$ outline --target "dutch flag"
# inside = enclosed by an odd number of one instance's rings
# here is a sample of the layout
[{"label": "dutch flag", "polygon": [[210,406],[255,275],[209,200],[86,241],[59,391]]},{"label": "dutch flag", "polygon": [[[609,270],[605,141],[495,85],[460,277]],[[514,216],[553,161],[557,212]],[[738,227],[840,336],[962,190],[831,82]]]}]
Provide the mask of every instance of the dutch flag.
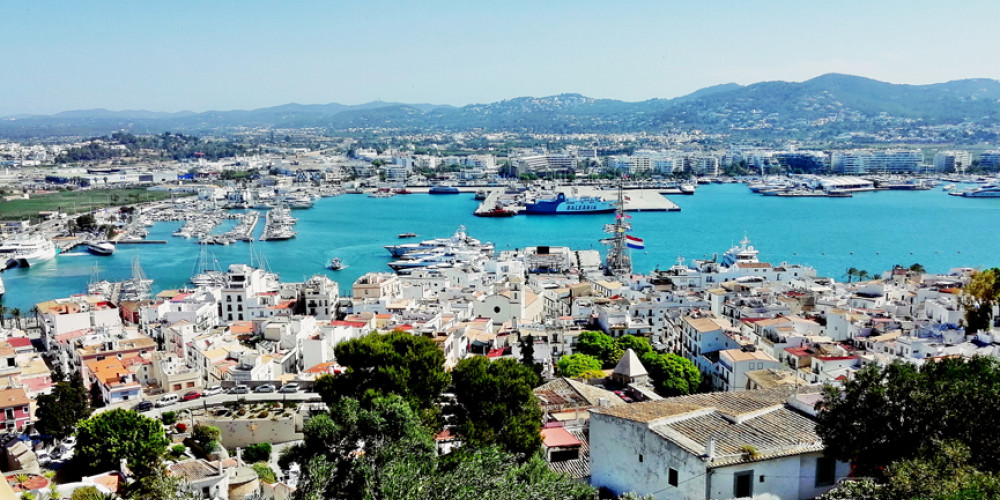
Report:
[{"label": "dutch flag", "polygon": [[626,235],[626,246],[633,249],[644,249],[644,240],[630,235]]}]

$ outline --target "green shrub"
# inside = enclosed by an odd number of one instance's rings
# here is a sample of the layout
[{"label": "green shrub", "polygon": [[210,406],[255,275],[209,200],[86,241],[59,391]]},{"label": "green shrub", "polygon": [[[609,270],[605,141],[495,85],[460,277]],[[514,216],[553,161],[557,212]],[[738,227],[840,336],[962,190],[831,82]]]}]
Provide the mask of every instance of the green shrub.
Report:
[{"label": "green shrub", "polygon": [[174,425],[177,421],[177,413],[172,411],[164,412],[161,416],[161,420],[164,425]]},{"label": "green shrub", "polygon": [[256,472],[259,478],[264,482],[269,484],[273,484],[277,482],[277,478],[275,473],[266,463],[262,462],[257,462],[252,465],[252,469]]},{"label": "green shrub", "polygon": [[251,463],[269,460],[272,450],[272,445],[266,442],[248,446],[243,450],[242,457],[244,462]]}]

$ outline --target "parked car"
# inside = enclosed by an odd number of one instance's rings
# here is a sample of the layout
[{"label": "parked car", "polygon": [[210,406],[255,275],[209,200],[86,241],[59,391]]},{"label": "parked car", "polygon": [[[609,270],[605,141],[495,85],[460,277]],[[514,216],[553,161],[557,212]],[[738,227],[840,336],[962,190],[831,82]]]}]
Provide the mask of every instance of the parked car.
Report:
[{"label": "parked car", "polygon": [[143,401],[133,406],[133,410],[140,412],[144,412],[149,410],[153,408],[154,406],[153,402],[149,401]]},{"label": "parked car", "polygon": [[296,383],[287,383],[282,385],[278,392],[281,393],[296,393],[299,389],[299,385]]},{"label": "parked car", "polygon": [[71,435],[62,440],[63,444],[69,447],[71,447],[75,446],[76,442],[76,436],[72,435]]},{"label": "parked car", "polygon": [[271,393],[275,391],[275,388],[273,384],[265,384],[257,387],[254,390],[255,393]]},{"label": "parked car", "polygon": [[208,397],[224,393],[223,392],[223,388],[217,385],[208,388],[203,391],[202,394],[203,397]]},{"label": "parked car", "polygon": [[238,385],[228,390],[228,394],[247,394],[250,392],[248,386]]},{"label": "parked car", "polygon": [[46,452],[42,451],[37,454],[36,457],[39,464],[44,466],[49,464],[52,462],[52,458],[50,454]]},{"label": "parked car", "polygon": [[202,397],[202,393],[201,393],[197,391],[189,391],[189,392],[185,394],[182,398],[183,401],[189,401],[197,399],[201,397]]},{"label": "parked car", "polygon": [[167,406],[172,405],[180,401],[180,397],[176,394],[167,394],[155,403],[155,407],[160,408]]}]

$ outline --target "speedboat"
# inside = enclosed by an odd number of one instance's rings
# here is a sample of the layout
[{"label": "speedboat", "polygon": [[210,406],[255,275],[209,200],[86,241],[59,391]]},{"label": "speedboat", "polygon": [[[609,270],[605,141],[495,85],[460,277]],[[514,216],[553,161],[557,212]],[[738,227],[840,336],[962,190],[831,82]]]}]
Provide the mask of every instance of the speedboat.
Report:
[{"label": "speedboat", "polygon": [[107,256],[113,255],[116,250],[115,244],[109,241],[103,241],[99,242],[91,242],[87,244],[87,250],[94,255]]},{"label": "speedboat", "polygon": [[347,268],[348,266],[344,265],[339,257],[332,258],[328,267],[330,270],[337,271]]},{"label": "speedboat", "polygon": [[399,239],[412,238],[417,237],[417,233],[408,232],[406,233],[401,233],[397,235]]}]

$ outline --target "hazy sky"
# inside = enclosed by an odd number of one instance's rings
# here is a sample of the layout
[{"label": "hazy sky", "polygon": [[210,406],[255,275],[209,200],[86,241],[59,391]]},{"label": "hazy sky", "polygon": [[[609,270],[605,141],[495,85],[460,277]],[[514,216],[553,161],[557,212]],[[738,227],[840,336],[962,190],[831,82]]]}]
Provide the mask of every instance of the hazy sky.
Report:
[{"label": "hazy sky", "polygon": [[895,83],[930,83],[970,77],[1000,78],[1000,1],[824,1],[710,0],[658,1],[393,1],[351,0],[300,1],[8,1],[0,2],[0,115],[94,108],[169,110],[249,109],[292,102],[354,104],[376,100],[462,105],[525,96],[543,96],[566,92],[632,101],[682,95],[706,86],[729,82],[745,84],[768,80],[800,81],[831,72],[857,74]]}]

